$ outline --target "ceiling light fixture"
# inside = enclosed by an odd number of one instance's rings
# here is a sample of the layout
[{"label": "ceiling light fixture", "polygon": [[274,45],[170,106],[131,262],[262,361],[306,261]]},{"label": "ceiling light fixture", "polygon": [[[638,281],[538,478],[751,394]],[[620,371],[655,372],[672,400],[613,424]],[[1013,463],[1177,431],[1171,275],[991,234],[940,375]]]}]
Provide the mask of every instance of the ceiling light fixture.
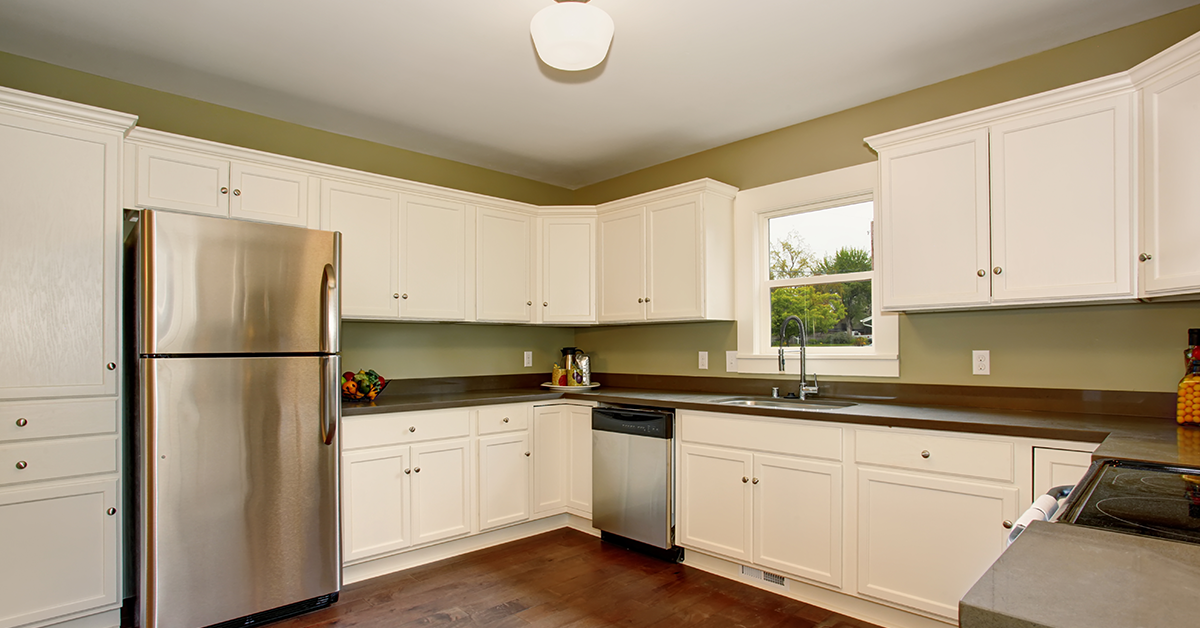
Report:
[{"label": "ceiling light fixture", "polygon": [[613,19],[600,8],[586,4],[587,0],[556,0],[556,3],[541,10],[533,18],[530,25],[530,32],[538,55],[544,63],[559,70],[578,71],[589,69],[603,61],[610,46],[614,31]]}]

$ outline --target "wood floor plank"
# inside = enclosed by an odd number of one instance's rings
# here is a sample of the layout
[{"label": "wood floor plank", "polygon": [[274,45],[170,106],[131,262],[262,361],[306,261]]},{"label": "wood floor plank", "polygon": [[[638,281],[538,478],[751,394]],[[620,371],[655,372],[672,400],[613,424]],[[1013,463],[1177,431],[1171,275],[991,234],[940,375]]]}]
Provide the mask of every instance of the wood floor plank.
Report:
[{"label": "wood floor plank", "polygon": [[622,549],[572,529],[561,529],[346,586],[335,606],[274,624],[272,628],[604,628],[619,626],[626,628],[777,628],[879,628],[870,624],[683,565],[664,562]]}]

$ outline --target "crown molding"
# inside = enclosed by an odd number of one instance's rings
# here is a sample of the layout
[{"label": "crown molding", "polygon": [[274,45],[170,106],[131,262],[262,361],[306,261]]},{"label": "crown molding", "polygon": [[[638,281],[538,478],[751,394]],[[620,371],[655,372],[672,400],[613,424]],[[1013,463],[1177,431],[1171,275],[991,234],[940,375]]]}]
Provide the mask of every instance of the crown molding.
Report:
[{"label": "crown molding", "polygon": [[0,87],[0,110],[36,118],[69,122],[90,127],[119,132],[124,135],[134,128],[138,118],[134,115],[104,109],[8,88]]}]

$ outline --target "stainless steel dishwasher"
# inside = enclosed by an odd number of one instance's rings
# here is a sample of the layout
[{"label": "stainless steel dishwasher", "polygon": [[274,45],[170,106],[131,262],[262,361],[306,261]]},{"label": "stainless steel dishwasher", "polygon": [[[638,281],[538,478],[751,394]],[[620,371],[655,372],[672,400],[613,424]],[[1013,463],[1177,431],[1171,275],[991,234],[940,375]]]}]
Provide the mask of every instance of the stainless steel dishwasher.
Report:
[{"label": "stainless steel dishwasher", "polygon": [[602,406],[592,410],[593,476],[593,526],[601,531],[603,539],[632,549],[677,562],[682,560],[682,549],[674,545],[673,491],[674,479],[673,441],[674,415],[672,411],[645,408]]}]

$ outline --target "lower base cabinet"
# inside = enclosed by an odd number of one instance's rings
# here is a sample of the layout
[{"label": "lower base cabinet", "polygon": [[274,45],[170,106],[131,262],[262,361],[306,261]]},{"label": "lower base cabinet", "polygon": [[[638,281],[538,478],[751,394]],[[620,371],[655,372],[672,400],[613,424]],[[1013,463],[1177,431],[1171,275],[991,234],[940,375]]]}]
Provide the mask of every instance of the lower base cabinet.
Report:
[{"label": "lower base cabinet", "polygon": [[483,437],[479,438],[479,519],[481,531],[524,521],[530,518],[530,504],[531,454],[528,432]]},{"label": "lower base cabinet", "polygon": [[571,404],[554,404],[534,407],[533,422],[533,512],[535,517],[544,517],[566,512],[587,517],[591,516],[591,447],[591,407]]},{"label": "lower base cabinet", "polygon": [[5,567],[0,572],[0,627],[5,628],[70,616],[118,603],[118,558],[117,553],[118,517],[114,516],[119,505],[118,479],[105,480],[60,484],[0,492],[0,556]]}]

